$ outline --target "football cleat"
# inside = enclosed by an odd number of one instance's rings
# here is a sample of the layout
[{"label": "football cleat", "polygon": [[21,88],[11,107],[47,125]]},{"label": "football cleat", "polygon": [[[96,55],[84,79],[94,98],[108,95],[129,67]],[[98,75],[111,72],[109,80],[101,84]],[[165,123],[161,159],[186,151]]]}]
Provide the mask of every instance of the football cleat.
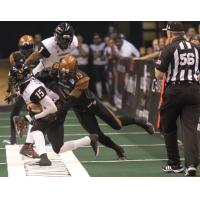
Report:
[{"label": "football cleat", "polygon": [[51,166],[52,163],[51,162],[48,158],[46,153],[45,153],[41,155],[40,156],[40,161],[37,163],[41,166]]},{"label": "football cleat", "polygon": [[142,119],[138,119],[136,124],[140,126],[141,127],[151,135],[152,135],[156,132],[155,131],[153,124],[152,124],[145,119],[141,118]]},{"label": "football cleat", "polygon": [[118,157],[117,156],[117,160],[125,160],[126,159],[125,152],[123,148],[121,146],[117,145],[116,153]]},{"label": "football cleat", "polygon": [[90,134],[92,135],[89,135],[89,137],[91,141],[91,143],[90,144],[94,152],[96,157],[99,155],[98,139],[98,135],[94,134]]},{"label": "football cleat", "polygon": [[35,151],[33,148],[33,144],[24,144],[21,149],[20,151],[20,155],[21,154],[28,157],[33,158],[40,158],[40,157]]}]

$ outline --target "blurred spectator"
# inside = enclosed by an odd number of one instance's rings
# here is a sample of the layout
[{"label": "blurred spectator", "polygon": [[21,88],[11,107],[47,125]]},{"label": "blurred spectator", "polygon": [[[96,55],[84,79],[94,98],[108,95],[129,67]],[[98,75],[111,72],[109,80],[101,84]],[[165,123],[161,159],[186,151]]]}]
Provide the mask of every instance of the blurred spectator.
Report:
[{"label": "blurred spectator", "polygon": [[108,28],[108,34],[110,37],[112,33],[117,33],[117,30],[115,26],[114,25],[110,25]]},{"label": "blurred spectator", "polygon": [[152,42],[152,47],[148,47],[146,50],[146,54],[143,53],[144,49],[143,48],[145,47],[141,47],[140,50],[141,51],[143,52],[140,52],[141,57],[139,58],[134,58],[134,60],[148,60],[157,59],[159,56],[160,52],[166,44],[165,45],[166,41],[165,38],[162,37],[158,39],[154,39]]},{"label": "blurred spectator", "polygon": [[186,40],[188,40],[189,41],[191,37],[193,37],[197,34],[196,31],[194,27],[189,27],[187,30],[186,34],[185,37],[186,35]]},{"label": "blurred spectator", "polygon": [[163,37],[162,37],[160,38],[159,39],[159,47],[161,51],[165,45],[166,41],[167,40]]},{"label": "blurred spectator", "polygon": [[152,47],[148,47],[147,50],[147,55],[154,53],[153,52],[153,48]]},{"label": "blurred spectator", "polygon": [[41,34],[35,34],[34,37],[34,44],[35,44],[34,49],[36,52],[39,48],[39,46],[42,40],[42,38]]},{"label": "blurred spectator", "polygon": [[98,33],[95,33],[93,37],[93,44],[90,45],[90,46],[92,57],[93,70],[95,79],[95,87],[96,89],[97,95],[101,100],[103,97],[103,90],[104,92],[106,91],[105,80],[105,68],[106,62],[104,54],[105,44],[102,40],[102,39]]},{"label": "blurred spectator", "polygon": [[198,46],[200,46],[200,36],[198,35],[194,35],[196,36],[191,37],[189,41],[194,44]]},{"label": "blurred spectator", "polygon": [[159,51],[160,49],[159,44],[159,40],[157,38],[153,40],[152,43],[153,52]]},{"label": "blurred spectator", "polygon": [[118,32],[116,28],[117,27],[115,27],[111,25],[111,26],[108,27],[108,37],[113,40],[115,41],[116,40],[118,36]]},{"label": "blurred spectator", "polygon": [[116,44],[118,48],[120,56],[123,58],[123,57],[127,58],[128,57],[138,57],[140,56],[139,52],[135,46],[128,41],[119,36],[118,37],[116,41]]},{"label": "blurred spectator", "polygon": [[200,23],[198,26],[198,33],[197,33],[200,37]]},{"label": "blurred spectator", "polygon": [[146,49],[143,45],[142,48],[141,46],[139,50],[140,54],[141,57],[146,55]]},{"label": "blurred spectator", "polygon": [[90,73],[88,63],[89,50],[89,46],[85,43],[84,44],[84,39],[83,39],[82,35],[78,34],[80,35],[77,35],[78,43],[78,47],[71,52],[71,55],[75,56],[77,59],[78,65],[80,70],[84,72],[89,75]]},{"label": "blurred spectator", "polygon": [[119,51],[114,41],[114,40],[107,36],[107,37],[104,38],[105,46],[106,44],[104,51],[104,55],[106,59],[107,63],[111,61],[109,60],[115,60],[119,58],[120,58]]}]

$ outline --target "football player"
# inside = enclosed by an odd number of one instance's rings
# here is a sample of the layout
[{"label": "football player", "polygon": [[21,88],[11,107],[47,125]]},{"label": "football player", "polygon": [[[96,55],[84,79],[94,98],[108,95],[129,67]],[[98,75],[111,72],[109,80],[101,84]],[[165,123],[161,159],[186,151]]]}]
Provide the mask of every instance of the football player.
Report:
[{"label": "football player", "polygon": [[[9,141],[4,141],[7,143],[12,145],[16,143],[16,132],[13,121],[13,116],[18,115],[19,115],[20,112],[25,104],[25,103],[22,97],[15,94],[13,82],[13,78],[11,75],[11,73],[9,73],[8,78],[8,88],[7,90],[8,94],[5,99],[5,100],[9,105],[15,97],[15,99],[12,111],[11,112],[10,118],[11,136]],[[34,49],[34,40],[32,36],[30,35],[24,35],[19,39],[18,46],[19,50],[11,53],[9,60],[11,68],[11,70],[14,66],[16,69],[22,66],[28,56],[33,53]],[[27,147],[27,153],[30,154],[30,157],[38,157],[38,156],[34,151],[31,144],[28,146]]]},{"label": "football player", "polygon": [[24,65],[19,69],[13,68],[12,72],[12,76],[15,77],[16,84],[22,97],[27,105],[29,110],[33,111],[33,105],[38,107],[39,113],[37,114],[22,116],[15,117],[16,127],[20,127],[18,125],[23,123],[21,122],[33,124],[29,135],[29,139],[30,141],[32,136],[32,143],[34,142],[40,157],[40,161],[37,163],[41,166],[47,166],[51,165],[51,161],[48,159],[45,147],[44,133],[46,132],[49,140],[55,153],[63,153],[63,152],[76,149],[82,146],[91,144],[96,156],[98,153],[98,148],[97,144],[98,136],[96,135],[91,136],[87,136],[77,140],[72,141],[64,142],[64,129],[58,127],[62,118],[62,114],[65,106],[57,94],[50,90],[51,89],[46,88],[44,84],[30,75],[30,68]]},{"label": "football player", "polygon": [[124,159],[125,157],[123,148],[112,141],[111,138],[105,135],[100,128],[96,117],[99,117],[114,129],[119,130],[124,126],[135,124],[139,125],[143,128],[150,134],[154,134],[154,129],[152,124],[143,119],[139,119],[131,117],[124,116],[118,117],[106,106],[88,89],[89,83],[90,78],[88,76],[78,69],[77,62],[76,58],[72,56],[65,56],[60,62],[56,64],[56,68],[52,68],[51,70],[46,70],[40,73],[40,77],[45,78],[44,74],[53,78],[51,79],[57,80],[57,83],[62,95],[65,100],[68,100],[74,96],[72,105],[73,109],[79,121],[83,127],[88,133],[93,134],[98,134],[99,138],[99,142],[105,146],[114,149],[119,159]]},{"label": "football player", "polygon": [[34,75],[41,71],[45,68],[51,67],[55,62],[59,62],[60,59],[69,54],[77,47],[78,47],[78,42],[77,38],[74,34],[74,31],[72,26],[65,22],[64,23],[60,23],[56,28],[53,36],[42,41],[38,51],[33,52],[25,61],[25,65],[32,65],[30,64],[37,62],[35,61],[40,61],[39,63],[33,71]]}]

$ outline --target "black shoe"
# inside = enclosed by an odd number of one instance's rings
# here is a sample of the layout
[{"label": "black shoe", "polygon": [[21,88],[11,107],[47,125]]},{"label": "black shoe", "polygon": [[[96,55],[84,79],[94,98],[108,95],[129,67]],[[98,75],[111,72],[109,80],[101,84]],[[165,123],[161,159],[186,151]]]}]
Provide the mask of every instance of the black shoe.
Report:
[{"label": "black shoe", "polygon": [[91,141],[91,143],[90,144],[94,152],[96,157],[99,155],[98,139],[98,135],[94,134],[90,134],[92,135],[89,135],[89,137]]},{"label": "black shoe", "polygon": [[162,169],[164,172],[171,173],[180,173],[184,171],[184,169],[182,165],[180,164],[173,165],[167,164],[166,165],[162,167]]},{"label": "black shoe", "polygon": [[145,119],[141,118],[143,119],[138,119],[137,123],[135,123],[141,127],[151,135],[153,135],[155,132],[154,126],[149,122]]},{"label": "black shoe", "polygon": [[196,176],[197,169],[195,168],[197,167],[195,167],[191,165],[191,167],[190,165],[187,169],[186,167],[185,176],[189,176],[193,177]]},{"label": "black shoe", "polygon": [[20,150],[20,154],[21,154],[28,157],[33,158],[40,158],[40,157],[35,151],[33,148],[33,144],[24,144]]},{"label": "black shoe", "polygon": [[45,153],[41,155],[40,156],[40,161],[37,163],[41,166],[50,166],[52,164],[50,160],[48,158],[46,153]]},{"label": "black shoe", "polygon": [[118,144],[116,151],[118,158],[117,156],[117,160],[125,160],[126,158],[124,149],[120,146]]}]

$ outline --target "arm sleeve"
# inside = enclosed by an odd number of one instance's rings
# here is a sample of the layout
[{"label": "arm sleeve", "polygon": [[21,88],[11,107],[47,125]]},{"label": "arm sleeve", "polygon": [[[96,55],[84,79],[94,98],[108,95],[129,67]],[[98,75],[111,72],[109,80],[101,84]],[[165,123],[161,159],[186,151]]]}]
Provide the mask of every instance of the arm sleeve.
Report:
[{"label": "arm sleeve", "polygon": [[72,50],[78,47],[78,40],[76,36],[75,37],[74,35],[73,40],[71,44],[71,46]]},{"label": "arm sleeve", "polygon": [[44,87],[41,86],[37,88],[37,90],[36,88],[32,94],[31,93],[30,100],[34,103],[39,103],[42,99],[46,97],[47,93]]},{"label": "arm sleeve", "polygon": [[51,54],[50,53],[43,43],[41,42],[39,46],[39,50],[38,50],[41,55],[45,58],[51,57],[50,56]]},{"label": "arm sleeve", "polygon": [[170,62],[170,53],[168,47],[167,49],[167,45],[162,51],[159,57],[159,58],[156,62],[156,68],[160,71],[164,73],[167,72]]},{"label": "arm sleeve", "polygon": [[35,119],[38,119],[43,118],[49,115],[50,114],[56,113],[57,112],[57,108],[55,104],[52,99],[48,96],[46,95],[40,102],[40,103],[44,109],[43,110],[41,113],[35,115]]}]

